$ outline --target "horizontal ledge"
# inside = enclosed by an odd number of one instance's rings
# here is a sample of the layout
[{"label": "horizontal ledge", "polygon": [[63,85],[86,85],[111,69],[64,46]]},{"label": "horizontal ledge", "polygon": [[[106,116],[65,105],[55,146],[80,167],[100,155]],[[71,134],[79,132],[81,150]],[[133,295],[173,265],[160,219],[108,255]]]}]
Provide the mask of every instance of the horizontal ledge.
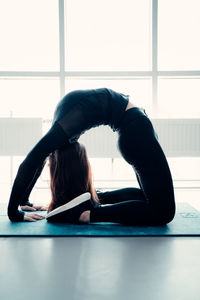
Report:
[{"label": "horizontal ledge", "polygon": [[0,71],[0,76],[7,76],[5,77],[10,76],[27,77],[36,77],[34,76],[39,77],[57,77],[61,76],[61,73],[59,72],[46,72],[40,71],[42,72],[38,71]]},{"label": "horizontal ledge", "polygon": [[99,71],[86,71],[88,72],[81,71],[55,72],[31,71],[0,71],[0,76],[45,76],[56,77],[54,76],[63,77],[88,77],[95,76],[93,77],[114,76],[119,76],[117,77],[124,76],[128,76],[126,77],[133,76],[152,76],[153,73],[150,71],[126,71]]},{"label": "horizontal ledge", "polygon": [[199,70],[195,71],[188,71],[184,70],[182,71],[159,71],[157,72],[157,76],[200,76],[200,72]]},{"label": "horizontal ledge", "polygon": [[0,75],[1,77],[5,76],[7,77],[11,76],[28,77],[28,76],[33,77],[133,77],[137,76],[139,77],[143,77],[150,76],[148,77],[163,76],[200,76],[200,70],[196,71],[186,71],[182,70],[184,71],[86,71],[88,72],[82,71],[70,71],[64,72],[44,71],[46,72],[40,71],[0,71]]},{"label": "horizontal ledge", "polygon": [[73,71],[71,72],[65,72],[65,76],[72,77],[92,77],[90,76],[99,77],[123,77],[140,76],[152,76],[154,72],[150,71],[90,71],[86,72],[82,71]]}]

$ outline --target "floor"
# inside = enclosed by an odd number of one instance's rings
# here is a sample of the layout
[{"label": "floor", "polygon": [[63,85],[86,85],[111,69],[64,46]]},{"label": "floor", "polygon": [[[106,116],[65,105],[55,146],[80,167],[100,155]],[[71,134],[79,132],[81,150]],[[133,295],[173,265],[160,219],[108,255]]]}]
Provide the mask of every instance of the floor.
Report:
[{"label": "floor", "polygon": [[[200,290],[199,277],[200,271],[200,238],[196,237],[122,237],[90,238],[86,237],[48,238],[0,238],[0,283],[1,299],[5,300],[12,299],[18,300],[33,299],[51,300],[55,299],[86,300],[155,300],[200,300]],[[176,191],[176,201],[187,201],[198,209],[200,200],[200,191]]]},{"label": "floor", "polygon": [[199,256],[200,250],[200,238],[173,238],[169,237],[157,238],[138,238],[20,238],[4,238],[0,239],[1,258],[0,281],[1,299],[6,300],[45,299],[52,300],[59,299],[82,300],[133,300],[158,300],[189,300],[200,300],[200,288],[199,280],[200,264]]}]

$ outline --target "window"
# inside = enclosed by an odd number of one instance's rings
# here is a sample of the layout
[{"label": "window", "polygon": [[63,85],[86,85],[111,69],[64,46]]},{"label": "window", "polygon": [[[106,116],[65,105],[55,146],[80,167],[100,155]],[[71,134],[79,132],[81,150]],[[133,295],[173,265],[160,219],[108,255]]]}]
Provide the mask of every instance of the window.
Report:
[{"label": "window", "polygon": [[151,1],[147,0],[134,1],[130,0],[119,1],[113,0],[83,0],[65,0],[66,9],[65,12],[65,30],[66,50],[65,54],[66,64],[66,70],[73,71],[116,71],[151,70],[151,33],[150,29],[151,19]]},{"label": "window", "polygon": [[186,77],[185,76],[179,77],[173,77],[175,76],[165,77],[158,77],[158,113],[159,117],[164,118],[200,118],[200,108],[199,104],[200,94],[200,77],[192,77],[194,76]]},{"label": "window", "polygon": [[200,54],[200,41],[199,37],[200,33],[200,21],[199,17],[200,3],[198,0],[167,0],[158,0],[158,73],[158,111],[157,113],[158,117],[179,118],[200,118],[200,103],[199,99],[200,91]]},{"label": "window", "polygon": [[9,76],[0,80],[0,96],[2,100],[1,106],[0,117],[4,116],[21,117],[41,117],[45,119],[51,117],[58,100],[59,96],[59,82],[58,78],[48,77],[29,77],[25,76],[23,77],[17,76],[13,77]]},{"label": "window", "polygon": [[199,35],[200,21],[199,14],[200,8],[200,4],[199,0],[158,0],[158,43],[159,47],[158,56],[158,62],[159,70],[200,70],[200,42]]},{"label": "window", "polygon": [[[198,16],[200,5],[198,0],[123,0],[109,0],[42,0],[29,1],[1,0],[0,5],[0,31],[1,37],[0,60],[0,71],[1,97],[5,100],[0,114],[17,113],[16,107],[9,108],[14,99],[12,93],[22,93],[22,97],[16,96],[18,100],[18,110],[20,110],[20,102],[26,95],[30,97],[25,100],[31,105],[33,97],[43,106],[41,112],[43,116],[51,118],[54,104],[68,91],[73,89],[106,86],[131,95],[133,100],[137,105],[145,107],[151,117],[164,117],[164,109],[168,118],[174,117],[171,109],[172,103],[179,105],[182,96],[190,96],[192,103],[188,114],[181,111],[179,117],[189,118],[200,116],[200,111],[198,81],[200,77],[200,60],[199,55],[200,49],[199,34],[200,22]],[[36,90],[47,92],[46,97],[41,91],[41,97],[36,97]],[[19,85],[24,86],[20,91]],[[28,93],[24,91],[32,89]],[[5,92],[8,87],[9,93]]]},{"label": "window", "polygon": [[[200,118],[200,38],[200,20],[199,16],[200,4],[199,0],[75,0],[0,0],[0,34],[1,38],[0,57],[0,92],[1,106],[0,117],[42,117],[44,132],[49,128],[56,104],[65,93],[75,89],[81,89],[107,87],[131,96],[132,101],[137,105],[143,107],[151,118]],[[111,165],[104,162],[108,169],[107,174],[115,173],[112,178],[118,179],[116,173],[118,168],[123,169],[124,178],[133,180],[128,169],[119,158]],[[181,164],[171,158],[170,163],[177,180],[188,177],[197,180],[195,171],[185,175],[179,171]],[[92,159],[97,180],[102,178],[102,174],[98,173],[98,164],[102,166],[102,161]],[[5,181],[10,183],[10,178],[8,173],[1,183],[5,188]],[[5,165],[10,169],[10,160],[4,156]],[[199,160],[194,158],[193,166],[199,166]],[[14,157],[15,172],[19,159]]]},{"label": "window", "polygon": [[1,38],[0,59],[0,65],[1,71],[59,71],[59,43],[58,39],[59,35],[58,18],[58,2],[55,0],[36,0],[32,1],[20,0],[17,1],[13,0],[2,0],[0,3],[0,34]]}]

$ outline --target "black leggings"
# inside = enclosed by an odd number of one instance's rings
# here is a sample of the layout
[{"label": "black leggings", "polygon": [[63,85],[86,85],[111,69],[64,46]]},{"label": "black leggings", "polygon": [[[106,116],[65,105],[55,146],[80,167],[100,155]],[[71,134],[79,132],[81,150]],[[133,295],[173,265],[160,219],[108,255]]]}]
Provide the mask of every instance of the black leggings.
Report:
[{"label": "black leggings", "polygon": [[91,222],[114,222],[132,225],[163,225],[169,223],[174,218],[175,212],[175,204],[173,184],[169,167],[165,156],[159,143],[151,122],[143,110],[139,108],[131,108],[125,112],[120,126],[118,143],[119,149],[123,157],[134,169],[140,188],[128,188],[105,192],[98,193],[102,206],[91,211]]}]

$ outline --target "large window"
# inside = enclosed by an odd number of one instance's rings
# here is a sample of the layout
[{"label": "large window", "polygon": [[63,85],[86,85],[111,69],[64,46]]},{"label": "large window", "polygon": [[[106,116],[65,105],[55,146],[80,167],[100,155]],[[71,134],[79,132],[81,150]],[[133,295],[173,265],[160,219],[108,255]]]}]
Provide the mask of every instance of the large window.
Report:
[{"label": "large window", "polygon": [[86,0],[82,1],[78,0],[66,0],[65,21],[65,39],[66,50],[65,54],[66,62],[66,70],[71,71],[132,71],[151,70],[151,33],[150,29],[151,19],[151,1],[147,0],[134,1],[130,0],[121,1],[111,0]]},{"label": "large window", "polygon": [[[61,97],[70,90],[90,88],[109,87],[117,91],[130,95],[132,100],[136,105],[145,107],[146,111],[151,118],[200,118],[200,38],[200,20],[199,16],[200,6],[200,0],[69,0],[0,0],[0,34],[1,38],[0,57],[0,117],[42,117],[45,131],[50,125],[55,106]],[[118,167],[124,170],[124,177],[133,179],[128,166],[122,166],[120,161],[116,160],[115,165],[105,164],[110,169],[105,173],[110,174]],[[96,179],[103,177],[99,172],[98,163],[102,166],[102,161],[93,161]],[[188,177],[184,172],[174,171],[178,178]],[[169,160],[173,167],[182,165],[177,161]],[[6,172],[2,184],[10,177]],[[5,166],[7,158],[9,163],[9,158],[3,157]],[[195,159],[195,165],[199,165],[199,160]]]}]

